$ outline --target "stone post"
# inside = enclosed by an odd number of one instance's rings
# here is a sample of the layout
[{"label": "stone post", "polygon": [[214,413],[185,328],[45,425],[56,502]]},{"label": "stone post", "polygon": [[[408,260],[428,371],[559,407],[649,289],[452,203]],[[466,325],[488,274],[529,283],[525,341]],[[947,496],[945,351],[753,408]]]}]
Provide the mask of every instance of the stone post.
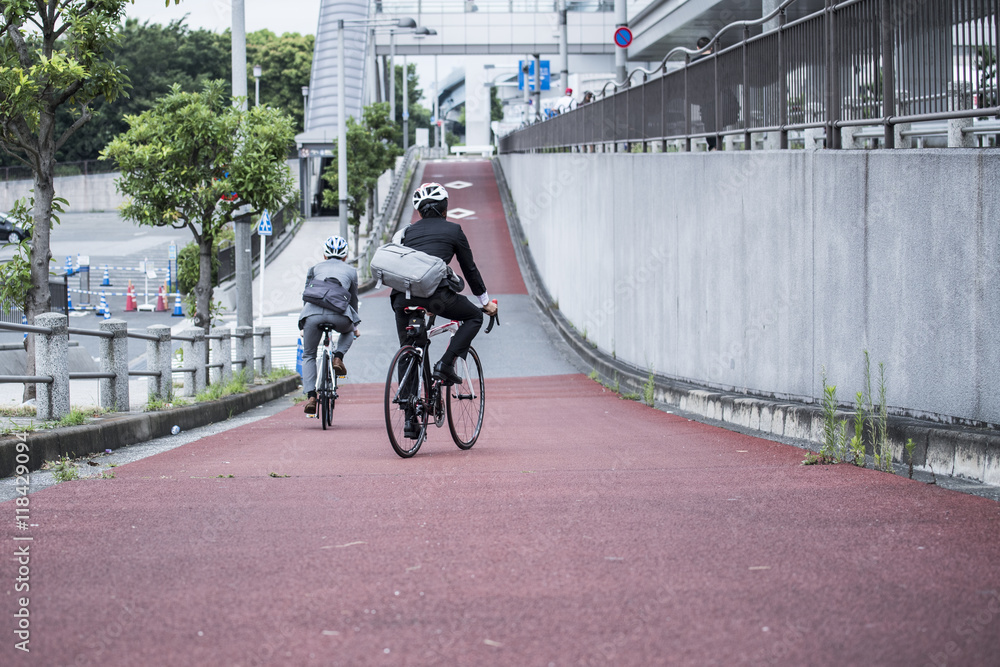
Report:
[{"label": "stone post", "polygon": [[213,363],[222,363],[221,368],[213,368],[210,377],[210,383],[214,384],[218,382],[225,383],[229,382],[232,376],[232,349],[231,336],[232,332],[229,328],[217,327],[211,330],[212,336],[219,336],[219,339],[211,339],[211,355]]},{"label": "stone post", "polygon": [[53,383],[38,383],[36,389],[36,399],[37,417],[41,420],[59,420],[70,413],[68,353],[68,316],[58,313],[50,312],[35,316],[34,325],[51,329],[51,334],[36,334],[35,349],[35,367],[37,376],[52,376]]},{"label": "stone post", "polygon": [[260,364],[260,368],[259,375],[266,376],[271,372],[271,338],[270,327],[257,327],[256,332],[259,337],[255,336],[255,357],[262,357]]},{"label": "stone post", "polygon": [[100,400],[101,408],[118,412],[126,412],[130,411],[127,324],[123,319],[108,319],[101,322],[99,326],[101,331],[111,333],[113,338],[100,338],[101,372],[114,373],[116,377],[112,379],[106,378],[100,379]]},{"label": "stone post", "polygon": [[912,148],[912,137],[904,137],[902,133],[905,132],[910,131],[912,127],[908,122],[904,124],[898,124],[894,125],[894,133],[895,137],[894,146],[897,149],[908,149]]},{"label": "stone post", "polygon": [[253,328],[249,326],[237,326],[234,331],[234,335],[236,348],[236,362],[242,364],[241,369],[245,371],[245,378],[248,382],[252,380],[254,376],[253,351]]},{"label": "stone post", "polygon": [[974,122],[974,118],[957,118],[948,121],[948,148],[975,148],[977,145],[976,136],[971,133],[966,133],[961,130],[972,127]]},{"label": "stone post", "polygon": [[152,371],[160,371],[160,377],[150,376],[148,384],[148,399],[170,402],[172,395],[172,344],[170,327],[163,325],[153,325],[146,328],[147,334],[158,337],[156,341],[147,341],[147,370]]},{"label": "stone post", "polygon": [[204,330],[200,328],[190,328],[184,331],[184,336],[193,339],[192,341],[184,341],[182,345],[184,362],[185,367],[193,370],[193,372],[185,374],[184,396],[196,396],[205,391],[207,378],[206,357],[206,343]]},{"label": "stone post", "polygon": [[863,148],[862,147],[859,140],[854,137],[862,128],[855,126],[847,126],[841,128],[841,147],[846,150]]}]

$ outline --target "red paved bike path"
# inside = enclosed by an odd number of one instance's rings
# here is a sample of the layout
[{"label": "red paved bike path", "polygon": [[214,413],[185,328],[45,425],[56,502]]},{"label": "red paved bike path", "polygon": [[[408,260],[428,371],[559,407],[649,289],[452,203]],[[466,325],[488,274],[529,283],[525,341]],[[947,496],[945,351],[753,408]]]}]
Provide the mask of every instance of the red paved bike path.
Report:
[{"label": "red paved bike path", "polygon": [[[954,642],[962,659],[941,664],[996,664],[1000,623],[1000,509],[995,502],[868,470],[800,465],[802,450],[700,424],[621,399],[581,375],[490,381],[488,417],[481,440],[468,453],[457,450],[444,430],[434,430],[416,458],[404,462],[393,454],[383,434],[381,386],[353,385],[336,407],[336,431],[324,432],[296,406],[267,419],[117,469],[116,479],[68,482],[30,496],[35,530],[31,564],[32,662],[38,664],[175,665],[500,665],[655,664],[924,665]],[[10,631],[0,651],[3,664],[15,664]]]},{"label": "red paved bike path", "polygon": [[[0,503],[8,528],[1,562],[0,664],[77,665],[761,665],[995,665],[1000,647],[1000,504],[849,465],[805,468],[801,450],[693,422],[621,399],[581,375],[489,379],[492,359],[487,359],[487,415],[481,440],[467,453],[454,447],[446,429],[434,430],[416,458],[404,461],[394,455],[384,433],[381,384],[344,384],[332,431],[324,432],[295,405],[279,414],[116,469],[116,479],[69,482],[31,494],[30,655],[15,651],[15,504]],[[492,215],[488,224],[462,221],[476,249],[492,233],[495,253],[476,253],[492,295],[524,293],[509,276],[513,253],[499,226],[490,189],[452,189],[453,205]],[[440,173],[426,164],[424,180],[459,179],[458,172],[493,178],[487,162],[447,162]],[[368,298],[363,308],[388,308],[384,300]],[[517,336],[504,326],[489,336]]]}]

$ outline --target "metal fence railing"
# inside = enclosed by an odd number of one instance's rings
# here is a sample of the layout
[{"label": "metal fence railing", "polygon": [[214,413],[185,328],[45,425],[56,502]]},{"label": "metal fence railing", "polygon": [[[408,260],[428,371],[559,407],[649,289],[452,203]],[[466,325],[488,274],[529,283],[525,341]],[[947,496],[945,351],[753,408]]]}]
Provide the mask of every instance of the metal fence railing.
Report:
[{"label": "metal fence railing", "polygon": [[[827,148],[839,148],[844,128],[880,127],[882,144],[891,149],[910,123],[964,119],[961,133],[972,140],[976,134],[1000,134],[1000,79],[997,48],[1000,31],[1000,0],[936,0],[932,2],[897,2],[893,0],[827,0],[826,8],[794,21],[786,21],[786,9],[799,0],[784,0],[774,12],[755,21],[740,21],[726,26],[702,49],[674,48],[654,70],[635,69],[622,81],[607,82],[594,102],[514,131],[499,140],[500,151],[505,153],[625,143],[640,144],[643,151],[656,141],[690,151],[692,140],[706,139],[710,146],[731,135],[750,150],[753,134],[778,133],[780,148],[788,148],[789,132],[822,128]],[[766,31],[763,26],[775,22],[778,26]]]},{"label": "metal fence railing", "polygon": [[[284,234],[286,230],[297,218],[298,202],[296,201],[288,204],[271,216],[272,226],[272,239],[278,239]],[[218,252],[219,267],[218,272],[218,279],[220,283],[236,275],[235,246],[229,246],[224,248],[220,248]],[[251,262],[258,261],[260,254],[260,237],[255,228],[251,238]]]},{"label": "metal fence railing", "polygon": [[[51,298],[51,311],[68,315],[68,282],[66,276],[62,276],[60,280],[49,280],[49,286]],[[0,299],[0,322],[22,325],[24,314],[22,305],[6,299]]]},{"label": "metal fence railing", "polygon": [[[81,160],[83,161],[60,162],[55,165],[55,176],[59,177],[72,176],[84,176],[111,173],[118,171],[117,163],[112,160]],[[33,173],[30,167],[23,165],[15,165],[11,166],[0,166],[0,182],[24,180],[33,180]]]},{"label": "metal fence railing", "polygon": [[376,218],[368,235],[365,247],[357,257],[350,260],[352,264],[356,263],[360,285],[371,281],[371,273],[370,264],[375,251],[384,243],[383,235],[392,232],[391,223],[399,218],[401,205],[406,201],[405,191],[408,183],[408,179],[421,152],[419,146],[411,146],[407,150],[402,161],[393,176],[388,195],[384,201],[383,207]]}]

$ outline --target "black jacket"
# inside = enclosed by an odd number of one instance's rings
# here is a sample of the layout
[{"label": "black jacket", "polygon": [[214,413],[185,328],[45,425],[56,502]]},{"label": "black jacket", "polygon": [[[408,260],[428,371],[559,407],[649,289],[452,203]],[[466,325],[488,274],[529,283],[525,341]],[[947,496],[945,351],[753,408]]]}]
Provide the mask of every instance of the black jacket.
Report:
[{"label": "black jacket", "polygon": [[456,256],[462,273],[473,294],[477,296],[484,294],[487,289],[475,263],[470,245],[460,225],[439,217],[437,218],[424,218],[410,225],[406,230],[403,237],[403,245],[440,258],[447,264]]}]

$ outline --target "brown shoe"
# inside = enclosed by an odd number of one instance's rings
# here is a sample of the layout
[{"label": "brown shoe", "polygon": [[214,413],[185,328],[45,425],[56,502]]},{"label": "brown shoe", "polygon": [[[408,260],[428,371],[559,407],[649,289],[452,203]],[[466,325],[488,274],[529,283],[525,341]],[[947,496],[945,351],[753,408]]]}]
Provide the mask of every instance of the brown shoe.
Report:
[{"label": "brown shoe", "polygon": [[304,409],[305,414],[310,415],[315,415],[317,411],[317,398],[314,396],[309,398],[305,404]]},{"label": "brown shoe", "polygon": [[332,365],[335,372],[337,373],[338,377],[345,377],[347,374],[346,368],[344,364],[342,359],[338,357],[334,357],[332,361]]}]

